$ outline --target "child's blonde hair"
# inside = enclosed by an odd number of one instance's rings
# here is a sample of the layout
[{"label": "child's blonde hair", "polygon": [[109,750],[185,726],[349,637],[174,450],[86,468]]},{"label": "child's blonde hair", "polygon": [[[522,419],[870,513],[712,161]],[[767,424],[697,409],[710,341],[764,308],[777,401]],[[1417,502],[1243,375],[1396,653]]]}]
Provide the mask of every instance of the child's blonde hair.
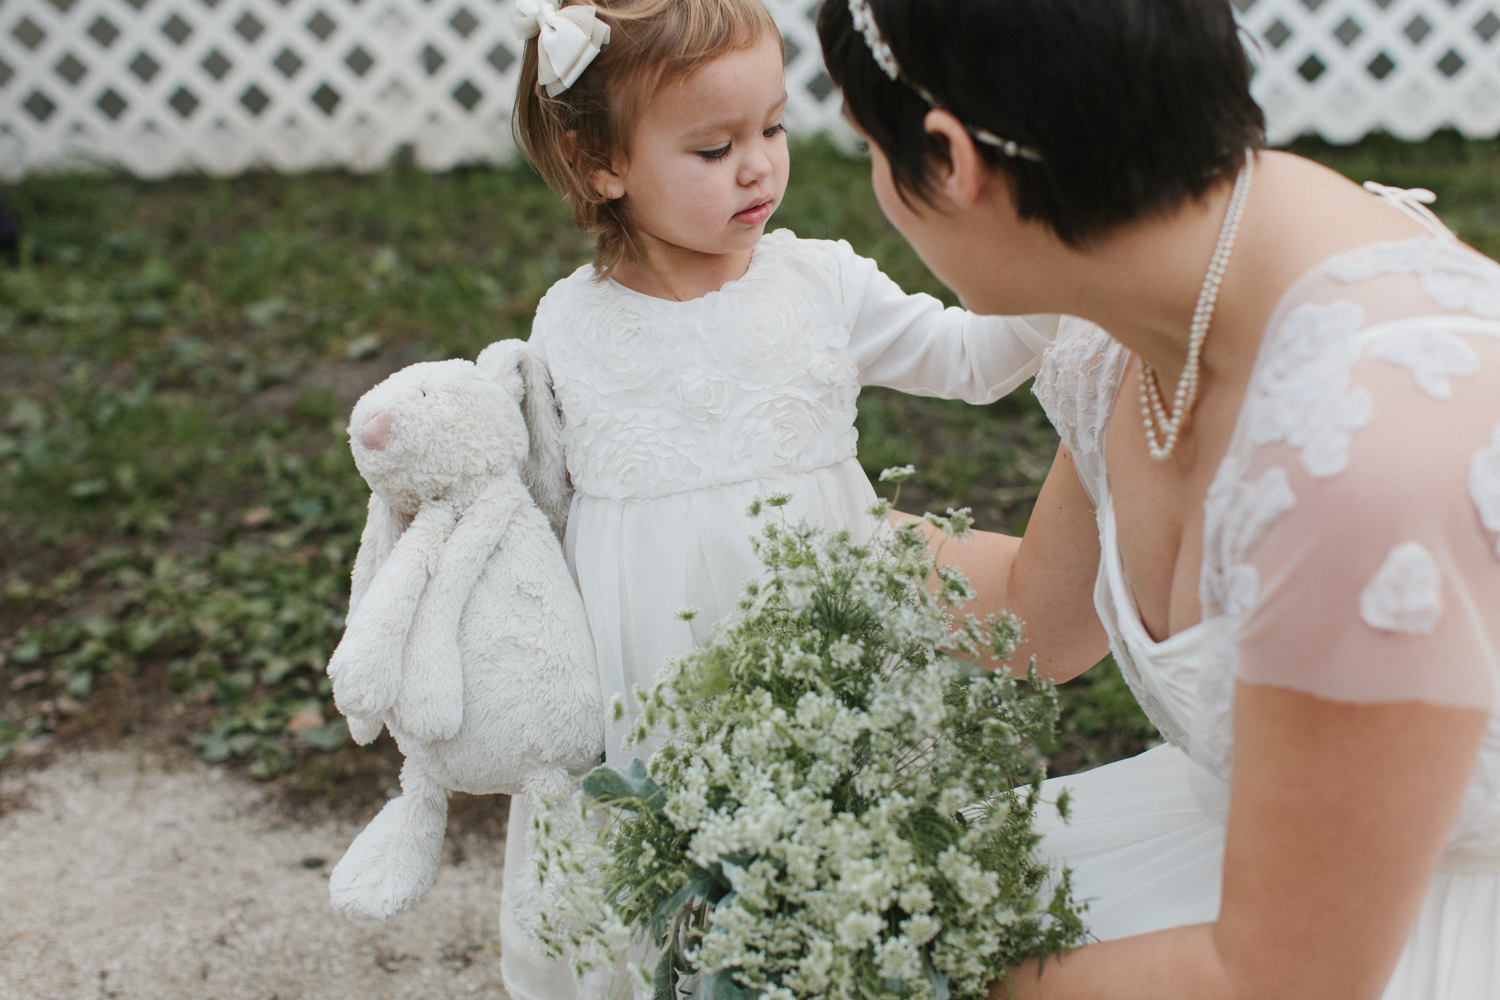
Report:
[{"label": "child's blonde hair", "polygon": [[781,46],[782,38],[762,0],[594,0],[597,14],[611,29],[610,40],[572,86],[551,98],[538,85],[537,37],[526,41],[512,124],[519,145],[550,187],[573,207],[577,224],[596,240],[595,273],[602,277],[621,261],[639,256],[638,234],[620,204],[599,194],[589,179],[599,169],[612,169],[627,153],[631,126],[642,103],[666,84],[687,75],[725,53],[751,47],[769,35]]}]

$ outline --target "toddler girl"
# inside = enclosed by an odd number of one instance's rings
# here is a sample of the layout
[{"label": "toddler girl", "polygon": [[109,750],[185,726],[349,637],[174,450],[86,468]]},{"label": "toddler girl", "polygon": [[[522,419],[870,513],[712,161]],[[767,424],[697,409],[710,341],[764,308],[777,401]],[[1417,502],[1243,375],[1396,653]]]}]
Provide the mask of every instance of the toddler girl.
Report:
[{"label": "toddler girl", "polygon": [[[787,519],[869,533],[874,493],[856,457],[855,402],[862,384],[983,404],[996,400],[1034,373],[1057,320],[979,317],[902,290],[844,242],[801,240],[786,229],[762,235],[785,190],[788,173],[782,39],[761,0],[615,0],[553,8],[544,0],[518,0],[516,19],[526,46],[513,123],[527,156],[597,242],[596,260],[555,284],[538,307],[530,342],[548,365],[565,424],[564,445],[574,493],[564,547],[585,601],[606,700],[648,683],[666,658],[689,651],[737,601],[743,579],[758,569],[745,510],[756,495],[791,493]],[[513,944],[503,958],[508,989],[519,1000],[549,1000],[576,995],[564,967],[525,960]],[[623,766],[619,724],[606,733],[606,759]],[[686,604],[702,610],[692,623],[674,616]],[[512,816],[511,830],[524,837],[524,817]]]}]

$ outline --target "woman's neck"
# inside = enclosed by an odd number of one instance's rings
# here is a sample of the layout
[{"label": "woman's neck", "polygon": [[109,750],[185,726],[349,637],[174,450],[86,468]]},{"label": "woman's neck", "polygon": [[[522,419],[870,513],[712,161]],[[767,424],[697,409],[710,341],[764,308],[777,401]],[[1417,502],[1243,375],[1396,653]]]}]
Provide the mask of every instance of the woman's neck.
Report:
[{"label": "woman's neck", "polygon": [[743,277],[748,270],[753,250],[724,254],[705,253],[674,245],[642,232],[640,239],[642,252],[639,257],[624,260],[609,272],[609,277],[625,287],[645,295],[673,301],[689,301],[719,290],[725,284]]},{"label": "woman's neck", "polygon": [[[1286,288],[1330,256],[1376,241],[1427,235],[1419,225],[1326,168],[1297,157],[1273,152],[1260,154],[1245,210],[1218,294],[1201,361],[1204,378],[1251,364],[1267,321]],[[1184,368],[1193,316],[1230,199],[1233,179],[1229,177],[1203,197],[1166,215],[1135,223],[1109,235],[1103,243],[1071,257],[1073,304],[1066,310],[1097,323],[1155,370],[1166,393],[1171,392]]]}]

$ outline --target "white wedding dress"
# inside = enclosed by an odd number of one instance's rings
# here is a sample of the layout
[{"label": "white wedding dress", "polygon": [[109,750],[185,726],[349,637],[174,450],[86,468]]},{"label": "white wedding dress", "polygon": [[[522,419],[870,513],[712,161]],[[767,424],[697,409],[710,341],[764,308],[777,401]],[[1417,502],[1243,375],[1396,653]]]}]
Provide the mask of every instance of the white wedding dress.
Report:
[{"label": "white wedding dress", "polygon": [[[1034,374],[1056,328],[1057,317],[979,317],[926,296],[908,295],[845,242],[802,240],[782,229],[761,239],[744,276],[701,298],[679,303],[641,294],[610,280],[597,281],[588,265],[554,285],[538,306],[531,339],[548,364],[565,421],[564,442],[573,494],[564,549],[583,596],[594,640],[605,701],[619,694],[632,709],[634,686],[647,687],[664,660],[690,651],[722,617],[736,609],[744,580],[762,569],[749,540],[760,524],[745,515],[753,498],[777,492],[791,493],[786,519],[868,534],[876,525],[867,512],[876,497],[856,457],[855,404],[861,385],[887,386],[920,395],[992,403]],[[620,989],[592,983],[576,987],[564,965],[539,958],[502,899],[502,971],[515,1000],[592,1000]],[[522,851],[528,819],[513,802],[505,874],[507,884],[528,876]],[[646,750],[621,750],[622,725],[607,729],[606,757],[617,765]],[[685,605],[701,609],[691,624],[675,617]]]},{"label": "white wedding dress", "polygon": [[1073,806],[1071,824],[1043,815],[1043,856],[1072,868],[1077,896],[1091,901],[1085,920],[1102,940],[1217,919],[1233,746],[1232,706],[1235,681],[1280,686],[1346,702],[1418,701],[1491,710],[1491,722],[1440,867],[1384,1000],[1477,1000],[1500,997],[1500,713],[1495,712],[1500,648],[1500,266],[1461,246],[1442,230],[1433,238],[1371,245],[1327,260],[1289,288],[1269,322],[1230,448],[1206,499],[1201,623],[1156,643],[1143,628],[1122,569],[1104,454],[1105,426],[1123,379],[1133,376],[1131,355],[1095,326],[1065,317],[1035,386],[1097,508],[1102,555],[1094,599],[1120,669],[1167,744],[1128,760],[1046,782],[1047,799],[1068,787]]}]

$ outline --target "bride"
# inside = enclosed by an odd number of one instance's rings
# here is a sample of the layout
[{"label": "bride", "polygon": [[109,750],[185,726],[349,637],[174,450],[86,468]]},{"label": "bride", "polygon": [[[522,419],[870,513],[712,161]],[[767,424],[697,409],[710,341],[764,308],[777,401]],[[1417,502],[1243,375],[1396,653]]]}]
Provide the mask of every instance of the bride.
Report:
[{"label": "bride", "polygon": [[827,66],[871,151],[873,184],[886,215],[971,310],[995,314],[1067,313],[1035,389],[1064,440],[1023,539],[986,534],[958,554],[990,610],[1013,608],[1027,623],[1029,655],[1058,682],[1079,674],[1109,648],[1169,745],[1049,786],[1071,789],[1073,821],[1050,830],[1041,850],[1071,867],[1098,943],[1016,971],[995,997],[1160,999],[1500,998],[1500,722],[1495,709],[1500,633],[1500,266],[1462,245],[1407,191],[1361,189],[1307,160],[1263,149],[1263,117],[1248,95],[1249,71],[1226,0],[829,0],[818,23]]}]

